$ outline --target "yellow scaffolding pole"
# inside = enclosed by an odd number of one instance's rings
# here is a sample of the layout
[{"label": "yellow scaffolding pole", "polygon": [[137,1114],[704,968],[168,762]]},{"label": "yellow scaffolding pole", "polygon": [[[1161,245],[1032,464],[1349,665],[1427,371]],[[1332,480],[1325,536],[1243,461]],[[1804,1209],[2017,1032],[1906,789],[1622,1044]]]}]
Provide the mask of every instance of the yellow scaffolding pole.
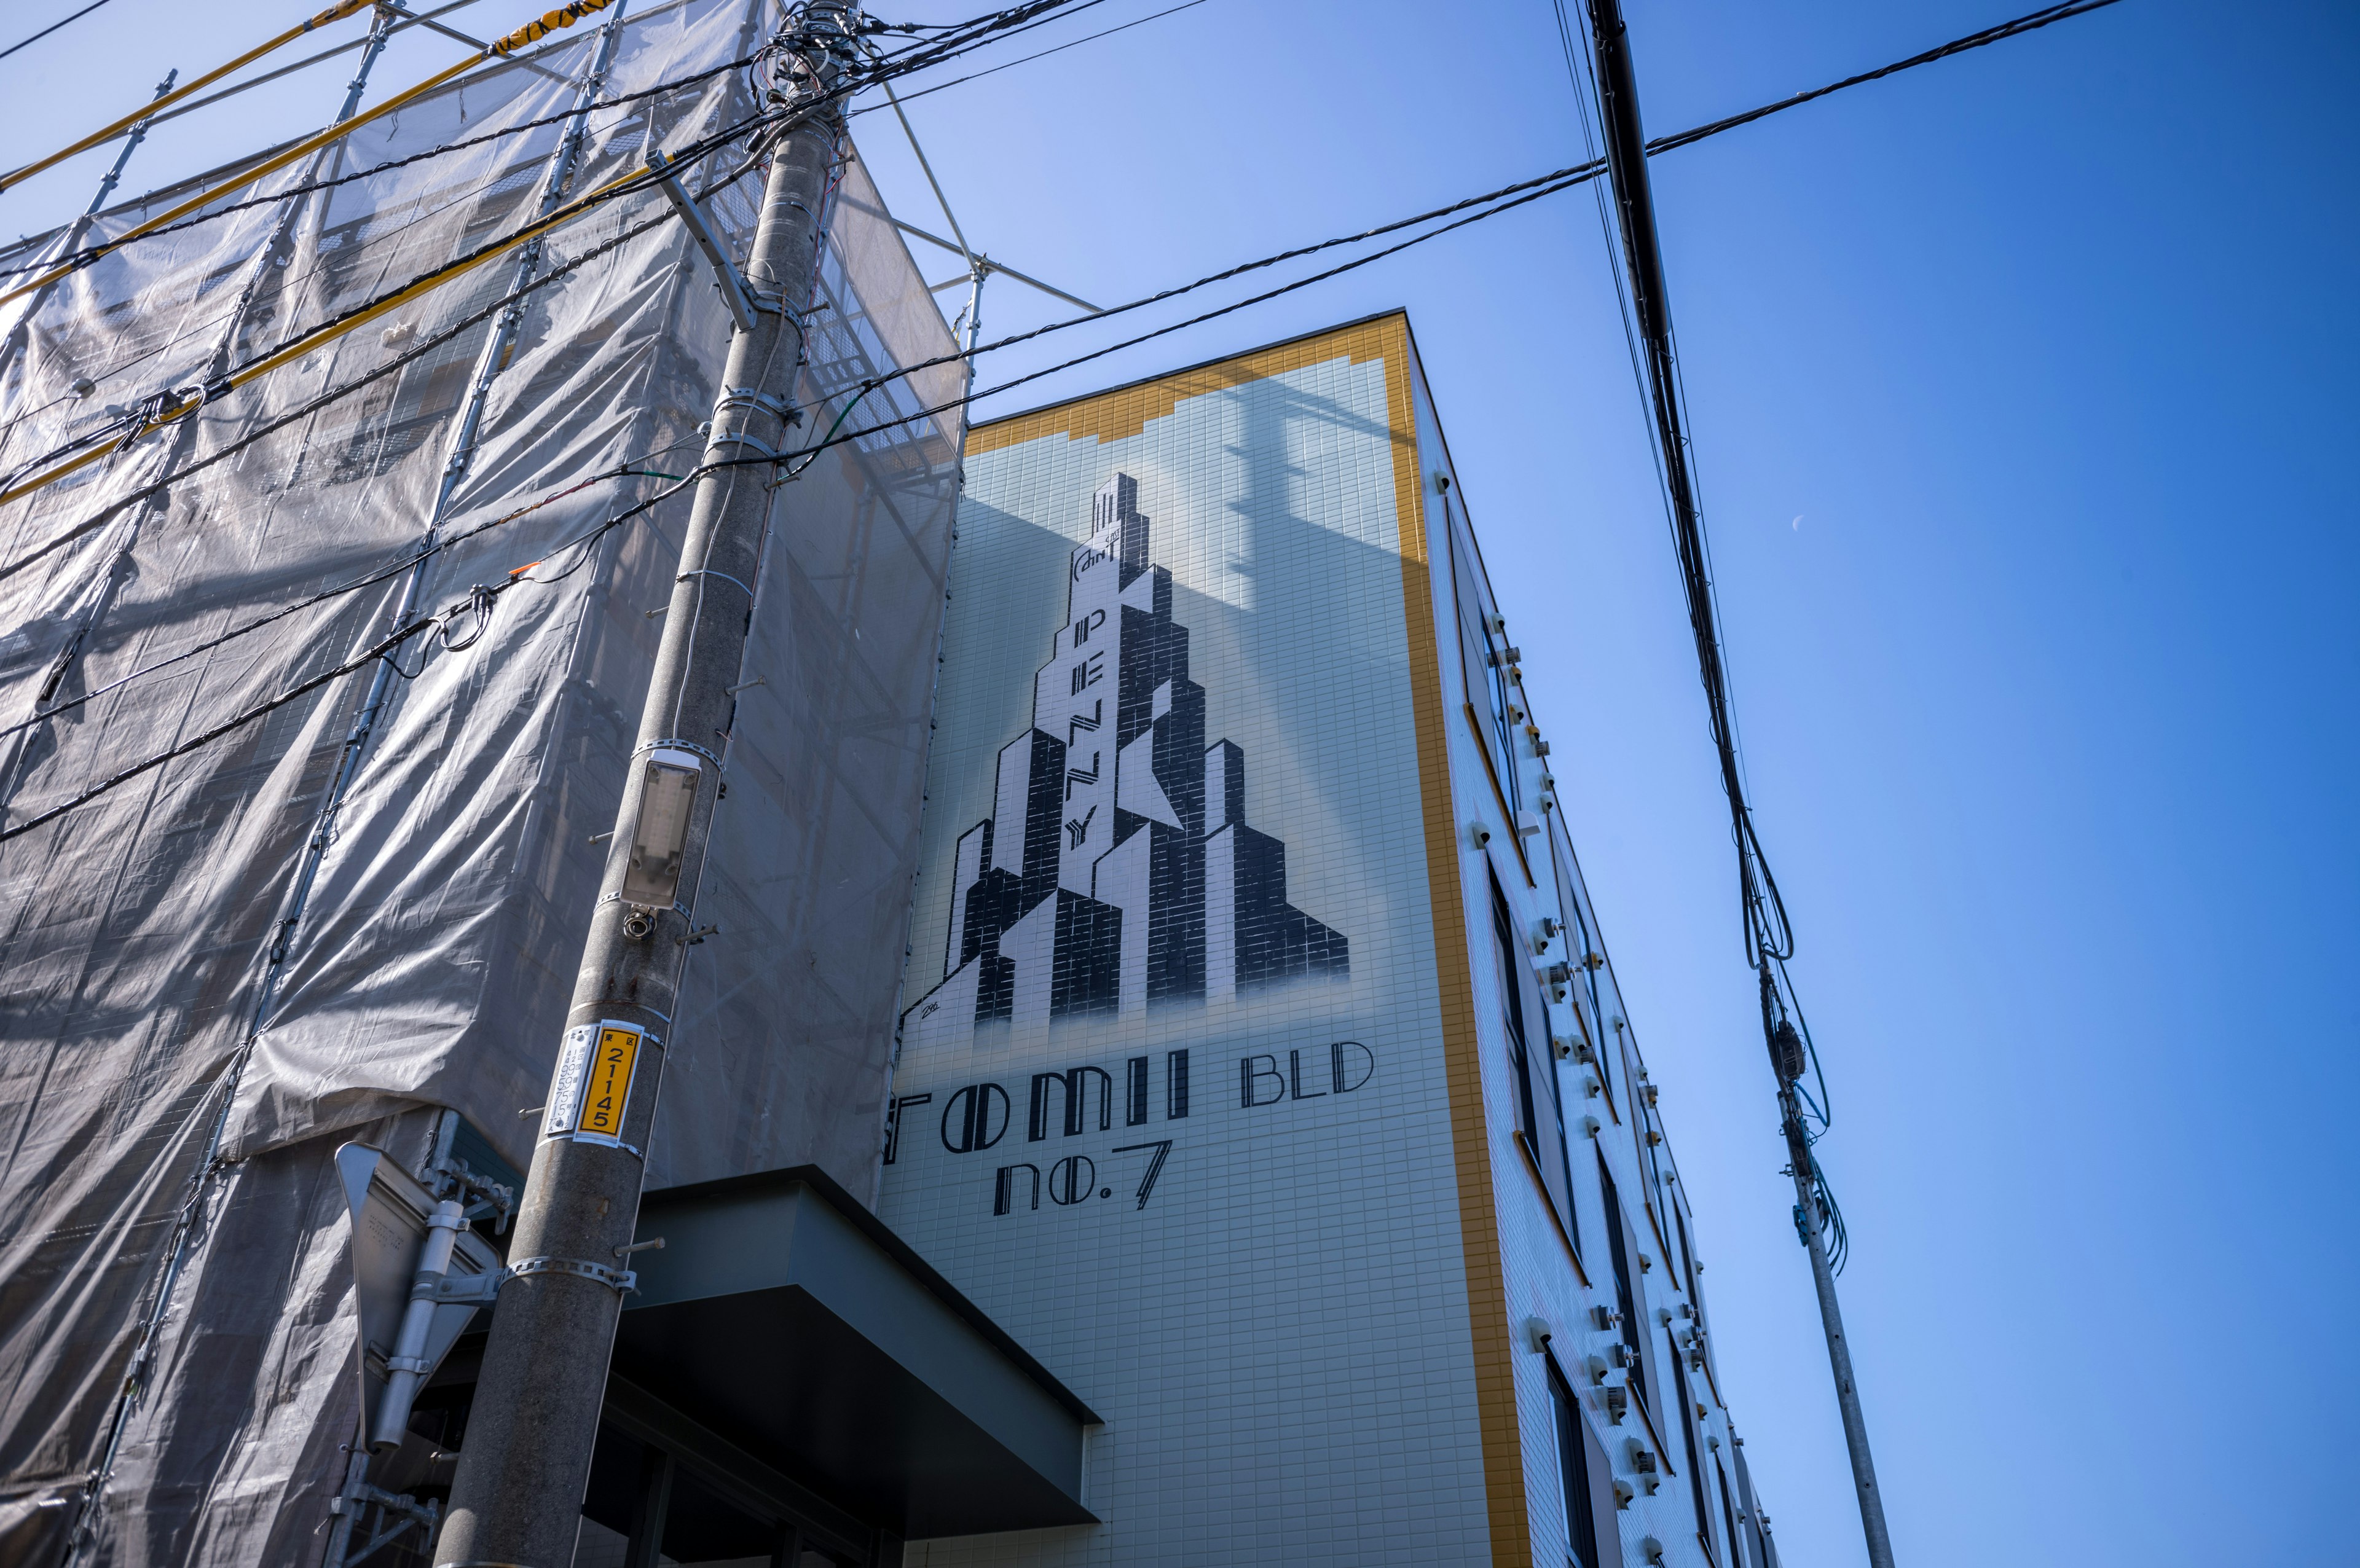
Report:
[{"label": "yellow scaffolding pole", "polygon": [[212,71],[199,77],[67,147],[0,177],[0,190],[10,189],[30,176],[108,140],[147,118],[298,38],[305,33],[343,19],[368,7],[374,0],[337,0],[337,3]]},{"label": "yellow scaffolding pole", "polygon": [[436,289],[478,267],[547,233],[597,204],[626,185],[650,178],[647,170],[634,168],[486,247],[419,277],[407,285],[344,316],[324,323],[266,354],[235,368],[219,381],[147,417],[123,437],[69,458],[0,494],[0,506],[23,498],[120,451],[143,437],[191,415],[208,402],[290,364]]},{"label": "yellow scaffolding pole", "polygon": [[[223,197],[293,163],[378,118],[388,115],[486,60],[499,58],[585,16],[606,8],[611,0],[569,0],[568,5],[549,12],[486,46],[484,50],[436,73],[371,109],[343,121],[297,143],[272,157],[25,283],[0,294],[0,307],[48,286],[148,234],[193,213]],[[353,0],[355,8],[368,0]]]}]

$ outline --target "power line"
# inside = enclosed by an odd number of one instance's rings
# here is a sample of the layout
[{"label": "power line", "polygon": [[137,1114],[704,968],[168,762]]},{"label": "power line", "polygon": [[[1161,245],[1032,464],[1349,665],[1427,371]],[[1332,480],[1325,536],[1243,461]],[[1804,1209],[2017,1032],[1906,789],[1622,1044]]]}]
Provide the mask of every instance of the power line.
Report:
[{"label": "power line", "polygon": [[492,317],[508,305],[563,278],[585,264],[675,219],[675,214],[668,209],[538,277],[352,380],[325,392],[172,474],[124,495],[86,518],[0,568],[0,581],[12,576],[101,527],[127,507],[169,491],[173,485],[204,469],[229,459],[274,432],[321,411],[351,394],[395,373]]},{"label": "power line", "polygon": [[[625,509],[601,528],[612,528],[655,506],[703,475],[722,469],[790,462],[790,478],[804,471],[825,451],[890,430],[965,408],[973,403],[1089,362],[1340,276],[1447,234],[1597,179],[1607,169],[1604,160],[1593,161],[1528,180],[1351,235],[1340,236],[1230,267],[1185,285],[1143,297],[1092,315],[1072,318],[981,345],[969,352],[978,355],[1015,345],[1053,332],[1134,310],[1287,260],[1353,243],[1463,212],[1466,215],[1381,250],[1258,294],[1010,379],[989,387],[841,434],[832,431],[811,446],[784,458],[758,457],[732,459],[697,465],[672,486]],[[123,496],[97,514],[0,569],[2,580],[101,526],[124,506],[165,490],[200,467],[228,458],[242,448],[292,421],[320,410],[488,317],[514,299],[556,280],[598,256],[670,220],[670,212],[653,218],[541,277],[506,299],[493,301],[482,310],[356,380],[329,392],[276,421],[170,477]],[[1689,145],[1705,137],[1820,97],[1836,88],[1830,86],[1644,144],[1647,154]],[[1986,41],[2032,29],[2023,18],[1962,39],[1895,65],[1846,80],[1852,84],[1875,80],[1914,64],[1927,63],[1976,46],[1975,38]],[[188,750],[185,746],[137,765],[100,789],[86,792],[37,818],[0,832],[0,843],[63,813],[110,788]],[[969,353],[934,357],[859,383],[854,394],[853,405],[880,386],[924,369],[967,359]],[[1753,838],[1749,810],[1743,807],[1742,783],[1733,798],[1740,804],[1732,811],[1742,853],[1760,862],[1759,842]],[[2034,15],[2054,20],[2115,3],[2112,0],[2082,0],[2081,4]],[[705,139],[704,157],[737,136],[741,127],[734,126]],[[1783,975],[1785,953],[1773,947],[1765,954]],[[624,191],[596,192],[582,201],[606,200]],[[1832,1208],[1832,1196],[1821,1186],[1821,1202]],[[1717,703],[1724,724],[1727,716],[1725,697]],[[836,423],[840,427],[853,407],[849,403]],[[420,623],[406,635],[414,636],[429,623]],[[1684,571],[1688,561],[1701,559],[1684,552]],[[1767,885],[1771,898],[1776,898],[1775,882]],[[302,693],[296,691],[283,696],[289,702]],[[355,307],[355,313],[369,310],[369,306]],[[1718,638],[1711,644],[1718,663]],[[493,242],[503,250],[513,243]],[[487,528],[509,518],[503,518],[483,526]],[[291,341],[300,342],[311,336],[307,332]],[[619,472],[595,478],[620,477]]]},{"label": "power line", "polygon": [[[1544,196],[1593,179],[1606,169],[1604,160],[1593,158],[1589,161],[1360,232],[1293,248],[1207,275],[1189,283],[1166,289],[1086,316],[1065,319],[981,345],[970,352],[978,354],[1000,350],[1094,321],[1104,320],[1283,262],[1374,237],[1490,203],[1524,191]],[[1310,277],[1278,289],[1124,342],[1000,386],[852,433],[847,440],[897,424],[937,416],[1024,383],[1211,319],[1333,277],[1409,246],[1405,245],[1393,247],[1349,266]],[[2088,0],[2078,6],[2055,7],[1984,30],[1877,70],[1845,79],[1845,82],[1856,84],[1883,78],[1916,64],[1924,64],[2018,32],[2033,30],[2033,26],[2108,4],[2114,0]],[[1690,145],[1708,136],[1825,96],[1841,83],[1815,90],[1652,141],[1646,145],[1649,155]],[[98,526],[122,506],[169,485],[169,479],[124,498],[98,515],[0,569],[2,580]],[[964,360],[967,353],[937,356],[895,371],[893,377],[906,376],[918,371]],[[699,145],[721,143],[732,138],[751,121],[727,128]],[[1519,201],[1479,212],[1468,223],[1524,203]],[[1417,237],[1407,244],[1419,243],[1466,224],[1460,222]],[[595,192],[580,201],[583,205],[628,191]],[[345,392],[365,384],[365,378],[347,385]],[[362,305],[355,311],[369,310],[371,305]],[[552,273],[541,282],[552,280],[558,274]],[[323,394],[323,399],[340,394]]]},{"label": "power line", "polygon": [[34,716],[0,729],[0,739],[31,728],[188,659],[211,652],[296,614],[398,577],[416,565],[479,535],[518,520],[593,485],[626,478],[643,477],[680,481],[683,476],[654,472],[635,466],[643,457],[615,469],[594,474],[528,505],[439,539],[413,553],[296,601],[278,606],[229,629],[129,672],[93,690],[39,710]]},{"label": "power line", "polygon": [[[1443,207],[1361,232],[1294,248],[1218,272],[1186,284],[1083,317],[1071,318],[1007,337],[971,351],[977,354],[991,352],[1097,320],[1102,320],[1198,289],[1204,287],[1289,260],[1374,237],[1494,201],[1512,194],[1529,191],[1543,196],[1594,178],[1606,168],[1603,161],[1594,158],[1584,164],[1516,183]],[[1844,84],[1854,84],[1877,80],[1915,65],[1928,63],[2005,37],[2031,30],[2036,27],[2114,2],[2110,0],[2085,0],[2078,5],[2054,6],[1965,37],[1885,67],[1844,79],[1844,82],[1795,95],[1786,99],[1647,143],[1648,154],[1690,145],[1708,136],[1822,97]],[[1072,366],[1184,327],[1197,324],[1249,304],[1257,303],[1315,282],[1323,281],[1354,267],[1347,267],[1311,277],[1282,289],[1125,342],[997,387],[972,394],[960,403],[946,404],[906,417],[912,420],[934,416],[1059,370]],[[99,524],[100,519],[93,519],[39,548],[30,555],[0,568],[0,579],[9,575]],[[895,372],[896,377],[967,358],[963,353],[934,357]],[[699,144],[709,153],[713,146],[735,136],[749,121],[729,127]],[[997,14],[987,21],[1035,16],[1043,6],[1036,0],[1036,5]],[[628,191],[611,189],[586,196],[575,204],[578,209]],[[1475,215],[1478,219],[1524,203],[1517,201],[1489,209]],[[1465,224],[1448,224],[1408,243],[1415,244]],[[1407,248],[1406,244],[1377,254],[1354,266]],[[892,73],[902,74],[929,60],[905,65]],[[946,47],[956,41],[974,48],[972,41],[930,40]],[[922,51],[914,46],[895,60]],[[1746,829],[1741,828],[1741,846],[1746,842]],[[496,246],[486,246],[477,256],[489,254]],[[355,308],[356,312],[373,308],[366,305]],[[1096,4],[1098,0],[1085,0],[1085,4]]]},{"label": "power line", "polygon": [[[261,719],[316,690],[391,655],[422,633],[449,624],[466,612],[486,616],[497,597],[522,583],[539,581],[519,571],[497,584],[471,587],[466,598],[433,614],[415,616],[363,652],[333,668],[302,680],[277,694],[170,747],[134,762],[45,811],[0,830],[0,842],[5,842],[63,816],[166,763],[199,750]],[[559,548],[561,551],[593,544],[637,510],[601,524]],[[572,573],[570,567],[552,582]],[[472,644],[454,644],[453,652]]]},{"label": "power line", "polygon": [[[2068,0],[1893,63],[1655,143],[1644,139],[1633,52],[1619,0],[1588,0],[1598,109],[1608,151],[1622,245],[1619,262],[1627,267],[1663,490],[1737,857],[1740,905],[1747,961],[1758,985],[1761,1027],[1774,1072],[1797,1236],[1808,1255],[1871,1568],[1892,1568],[1894,1553],[1834,1280],[1850,1250],[1844,1220],[1813,1146],[1829,1127],[1825,1079],[1787,967],[1797,947],[1795,931],[1757,832],[1737,740],[1726,648],[1691,448],[1681,361],[1672,319],[1648,163],[1654,151],[1693,142],[1805,102],[2103,8],[2115,0]],[[1575,51],[1561,0],[1557,10],[1570,68]],[[1808,1067],[1820,1084],[1816,1102],[1801,1086]]]},{"label": "power line", "polygon": [[[1470,215],[1354,261],[979,391],[837,437],[835,445],[899,424],[938,416],[1029,382],[1333,278],[1489,217],[1593,180],[1609,169],[1606,158],[1594,159],[1363,231],[1292,248],[1092,313],[1054,321],[965,351],[917,362],[863,384],[872,386],[1116,316],[1289,260],[1372,238],[1479,207]],[[1873,81],[2020,32],[2034,30],[2021,17],[1869,72],[1697,127],[1648,141],[1644,149],[1651,157],[1822,97],[1839,86]],[[2088,0],[2081,5],[2033,14],[2053,20],[2113,3],[2116,0]],[[766,460],[732,460],[732,464]]]},{"label": "power line", "polygon": [[93,3],[11,46],[0,50],[1,60],[103,6],[109,0],[93,0]]},{"label": "power line", "polygon": [[[1185,0],[1182,4],[1093,34],[942,83],[903,95],[902,102],[906,103],[1085,44],[1204,4],[1207,0]],[[873,111],[881,106],[871,104],[850,112],[854,116]]]},{"label": "power line", "polygon": [[1972,33],[1906,59],[1813,89],[1798,93],[1788,98],[1648,143],[1649,153],[1671,149],[1847,89],[2034,31],[2116,4],[2120,0],[2069,0]]}]

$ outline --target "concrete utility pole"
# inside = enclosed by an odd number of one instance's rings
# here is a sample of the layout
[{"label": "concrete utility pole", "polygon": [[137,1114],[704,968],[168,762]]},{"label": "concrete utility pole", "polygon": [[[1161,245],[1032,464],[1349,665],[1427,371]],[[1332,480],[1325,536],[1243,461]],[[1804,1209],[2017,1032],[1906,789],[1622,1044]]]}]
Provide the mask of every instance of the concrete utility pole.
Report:
[{"label": "concrete utility pole", "polygon": [[[722,772],[773,492],[774,468],[755,463],[706,474],[700,482],[571,1010],[530,1168],[444,1526],[432,1560],[443,1568],[565,1568],[572,1561],[622,1294],[676,994]],[[734,336],[704,459],[706,463],[776,454],[785,447],[830,179],[844,132],[841,113],[828,103],[784,133],[776,144],[748,271],[755,325]],[[808,0],[791,14],[779,40],[780,87],[791,103],[820,100],[836,82],[854,43],[858,12],[843,0]]]},{"label": "concrete utility pole", "polygon": [[1746,904],[1746,928],[1762,984],[1764,1027],[1778,1080],[1782,1117],[1798,1196],[1797,1225],[1809,1252],[1872,1568],[1894,1568],[1891,1546],[1818,1211],[1816,1171],[1803,1123],[1797,1082],[1804,1069],[1805,1044],[1785,1015],[1773,985],[1765,888],[1735,749],[1694,480],[1689,465],[1675,346],[1628,33],[1617,0],[1588,0],[1602,122],[1613,192],[1673,524],[1727,800],[1730,803]]},{"label": "concrete utility pole", "polygon": [[1779,1102],[1797,1192],[1798,1225],[1809,1256],[1862,1517],[1868,1556],[1872,1568],[1893,1568],[1894,1560],[1861,1403],[1855,1382],[1815,1192],[1814,1168],[1795,1081],[1781,1070]]}]

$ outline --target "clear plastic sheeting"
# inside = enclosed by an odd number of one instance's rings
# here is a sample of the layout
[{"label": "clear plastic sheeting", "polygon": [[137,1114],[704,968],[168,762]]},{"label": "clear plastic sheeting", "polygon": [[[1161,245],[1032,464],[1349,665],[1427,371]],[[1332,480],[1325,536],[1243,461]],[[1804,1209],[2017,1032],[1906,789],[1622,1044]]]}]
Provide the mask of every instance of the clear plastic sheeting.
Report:
[{"label": "clear plastic sheeting", "polygon": [[[620,466],[679,475],[696,463],[730,329],[710,271],[656,191],[605,204],[549,237],[543,273],[607,247],[531,295],[444,533],[550,503],[432,557],[419,603],[453,617],[399,650],[393,689],[293,926],[297,879],[372,670],[365,667],[0,847],[0,1564],[50,1562],[107,1447],[126,1376],[137,1387],[92,1536],[91,1562],[246,1563],[309,1558],[353,1434],[355,1334],[332,1149],[355,1135],[423,1157],[425,1106],[452,1106],[521,1169],[553,1058],[656,645],[690,497],[596,532],[665,480],[582,481]],[[875,1185],[962,431],[954,419],[880,428],[898,414],[957,397],[956,365],[868,394],[842,428],[867,431],[780,487],[698,923],[653,1147],[652,1185],[816,1160],[859,1194]],[[427,523],[489,322],[434,341],[514,286],[512,253],[0,512],[0,829],[357,656],[385,634]],[[39,471],[39,457],[164,389],[191,387],[530,220],[563,126],[553,125],[131,245],[0,316],[0,475]],[[956,347],[849,148],[819,277],[797,438],[815,441],[865,376]],[[485,68],[235,199],[274,192],[568,110],[598,44],[585,23],[524,59]],[[748,72],[727,69],[665,94],[590,111],[576,194],[752,113]],[[767,17],[742,0],[632,6],[603,94],[633,94],[750,55]],[[763,178],[759,165],[705,201],[724,240],[743,256]],[[89,238],[121,233],[196,185],[103,213]],[[205,648],[266,613],[379,572],[382,580]],[[738,141],[688,178],[697,191],[747,163]],[[14,268],[60,248],[51,235],[0,254]],[[253,1030],[275,943],[285,942],[269,1007]],[[337,399],[321,398],[407,354],[400,368]],[[161,1316],[152,1310],[174,1254],[185,1256]],[[480,612],[470,590],[523,578]]]}]

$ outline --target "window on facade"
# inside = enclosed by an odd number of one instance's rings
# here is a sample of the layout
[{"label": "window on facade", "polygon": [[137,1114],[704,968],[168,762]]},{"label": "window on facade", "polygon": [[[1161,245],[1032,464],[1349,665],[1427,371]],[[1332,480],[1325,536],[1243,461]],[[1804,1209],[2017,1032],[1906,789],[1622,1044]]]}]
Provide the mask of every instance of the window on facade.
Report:
[{"label": "window on facade", "polygon": [[1494,877],[1490,886],[1503,1020],[1517,1087],[1519,1127],[1535,1149],[1540,1148],[1526,1032],[1521,949],[1504,894]]},{"label": "window on facade", "polygon": [[1737,1528],[1729,1477],[1717,1455],[1713,1465],[1721,1512],[1723,1537],[1732,1568],[1741,1568],[1745,1557]]},{"label": "window on facade", "polygon": [[1735,1568],[1777,1568],[1761,1523],[1759,1500],[1753,1488],[1743,1445],[1732,1448],[1737,1503],[1744,1533],[1743,1547],[1737,1554],[1739,1562]]},{"label": "window on facade", "polygon": [[1446,497],[1443,508],[1447,523],[1466,691],[1493,754],[1493,764],[1511,811],[1523,807],[1511,713],[1514,694],[1504,653],[1508,648],[1503,635],[1494,634],[1495,608],[1465,537],[1459,514]]},{"label": "window on facade", "polygon": [[1686,1455],[1699,1535],[1709,1543],[1711,1534],[1710,1517],[1695,1426],[1695,1408],[1688,1388],[1685,1359],[1675,1343],[1670,1362],[1672,1390],[1678,1406],[1678,1423]]},{"label": "window on facade", "polygon": [[1546,1370],[1556,1421],[1557,1452],[1559,1456],[1568,1561],[1578,1568],[1602,1568],[1598,1560],[1597,1527],[1590,1486],[1589,1457],[1579,1423],[1581,1418],[1572,1391],[1552,1359]]},{"label": "window on facade", "polygon": [[1594,968],[1587,962],[1590,954],[1602,951],[1590,922],[1590,912],[1581,887],[1561,809],[1547,812],[1549,843],[1557,894],[1564,958],[1574,974],[1570,993],[1582,1020],[1602,1089],[1612,1095],[1612,1084],[1604,1048],[1605,1030],[1600,988],[1601,965]]},{"label": "window on facade", "polygon": [[1578,1213],[1572,1199],[1573,1188],[1568,1138],[1566,1131],[1561,1083],[1552,1054],[1546,1063],[1556,1119],[1557,1145],[1555,1152],[1558,1167],[1563,1174],[1563,1192],[1559,1204],[1570,1242],[1579,1256],[1582,1247]]},{"label": "window on facade", "polygon": [[1646,1081],[1642,1062],[1638,1060],[1632,1033],[1627,1029],[1621,1032],[1623,1052],[1624,1079],[1631,1104],[1630,1130],[1642,1182],[1641,1196],[1643,1213],[1658,1236],[1660,1246],[1668,1251],[1669,1227],[1662,1225],[1656,1207],[1662,1200],[1661,1174],[1651,1136],[1656,1130],[1655,1118],[1647,1099],[1652,1089]]},{"label": "window on facade", "polygon": [[[1528,947],[1518,933],[1504,894],[1495,877],[1490,882],[1499,979],[1502,994],[1503,1023],[1515,1077],[1519,1127],[1540,1173],[1550,1202],[1578,1253],[1579,1247],[1578,1219],[1573,1206],[1569,1152],[1561,1088],[1554,1058],[1545,1045],[1548,1024],[1544,1003],[1526,994],[1532,986]],[[1550,1114],[1545,1125],[1537,1115],[1544,1108]]]},{"label": "window on facade", "polygon": [[1628,1361],[1627,1380],[1634,1397],[1644,1405],[1647,1400],[1641,1336],[1643,1329],[1637,1308],[1627,1239],[1628,1222],[1620,1203],[1616,1186],[1601,1153],[1599,1159],[1599,1170],[1607,1218],[1609,1244],[1622,1339]]},{"label": "window on facade", "polygon": [[[1691,1281],[1691,1296],[1698,1332],[1701,1334],[1709,1334],[1706,1305],[1703,1300],[1700,1281]],[[1707,1369],[1709,1374],[1714,1368],[1709,1337],[1706,1343]]]}]

